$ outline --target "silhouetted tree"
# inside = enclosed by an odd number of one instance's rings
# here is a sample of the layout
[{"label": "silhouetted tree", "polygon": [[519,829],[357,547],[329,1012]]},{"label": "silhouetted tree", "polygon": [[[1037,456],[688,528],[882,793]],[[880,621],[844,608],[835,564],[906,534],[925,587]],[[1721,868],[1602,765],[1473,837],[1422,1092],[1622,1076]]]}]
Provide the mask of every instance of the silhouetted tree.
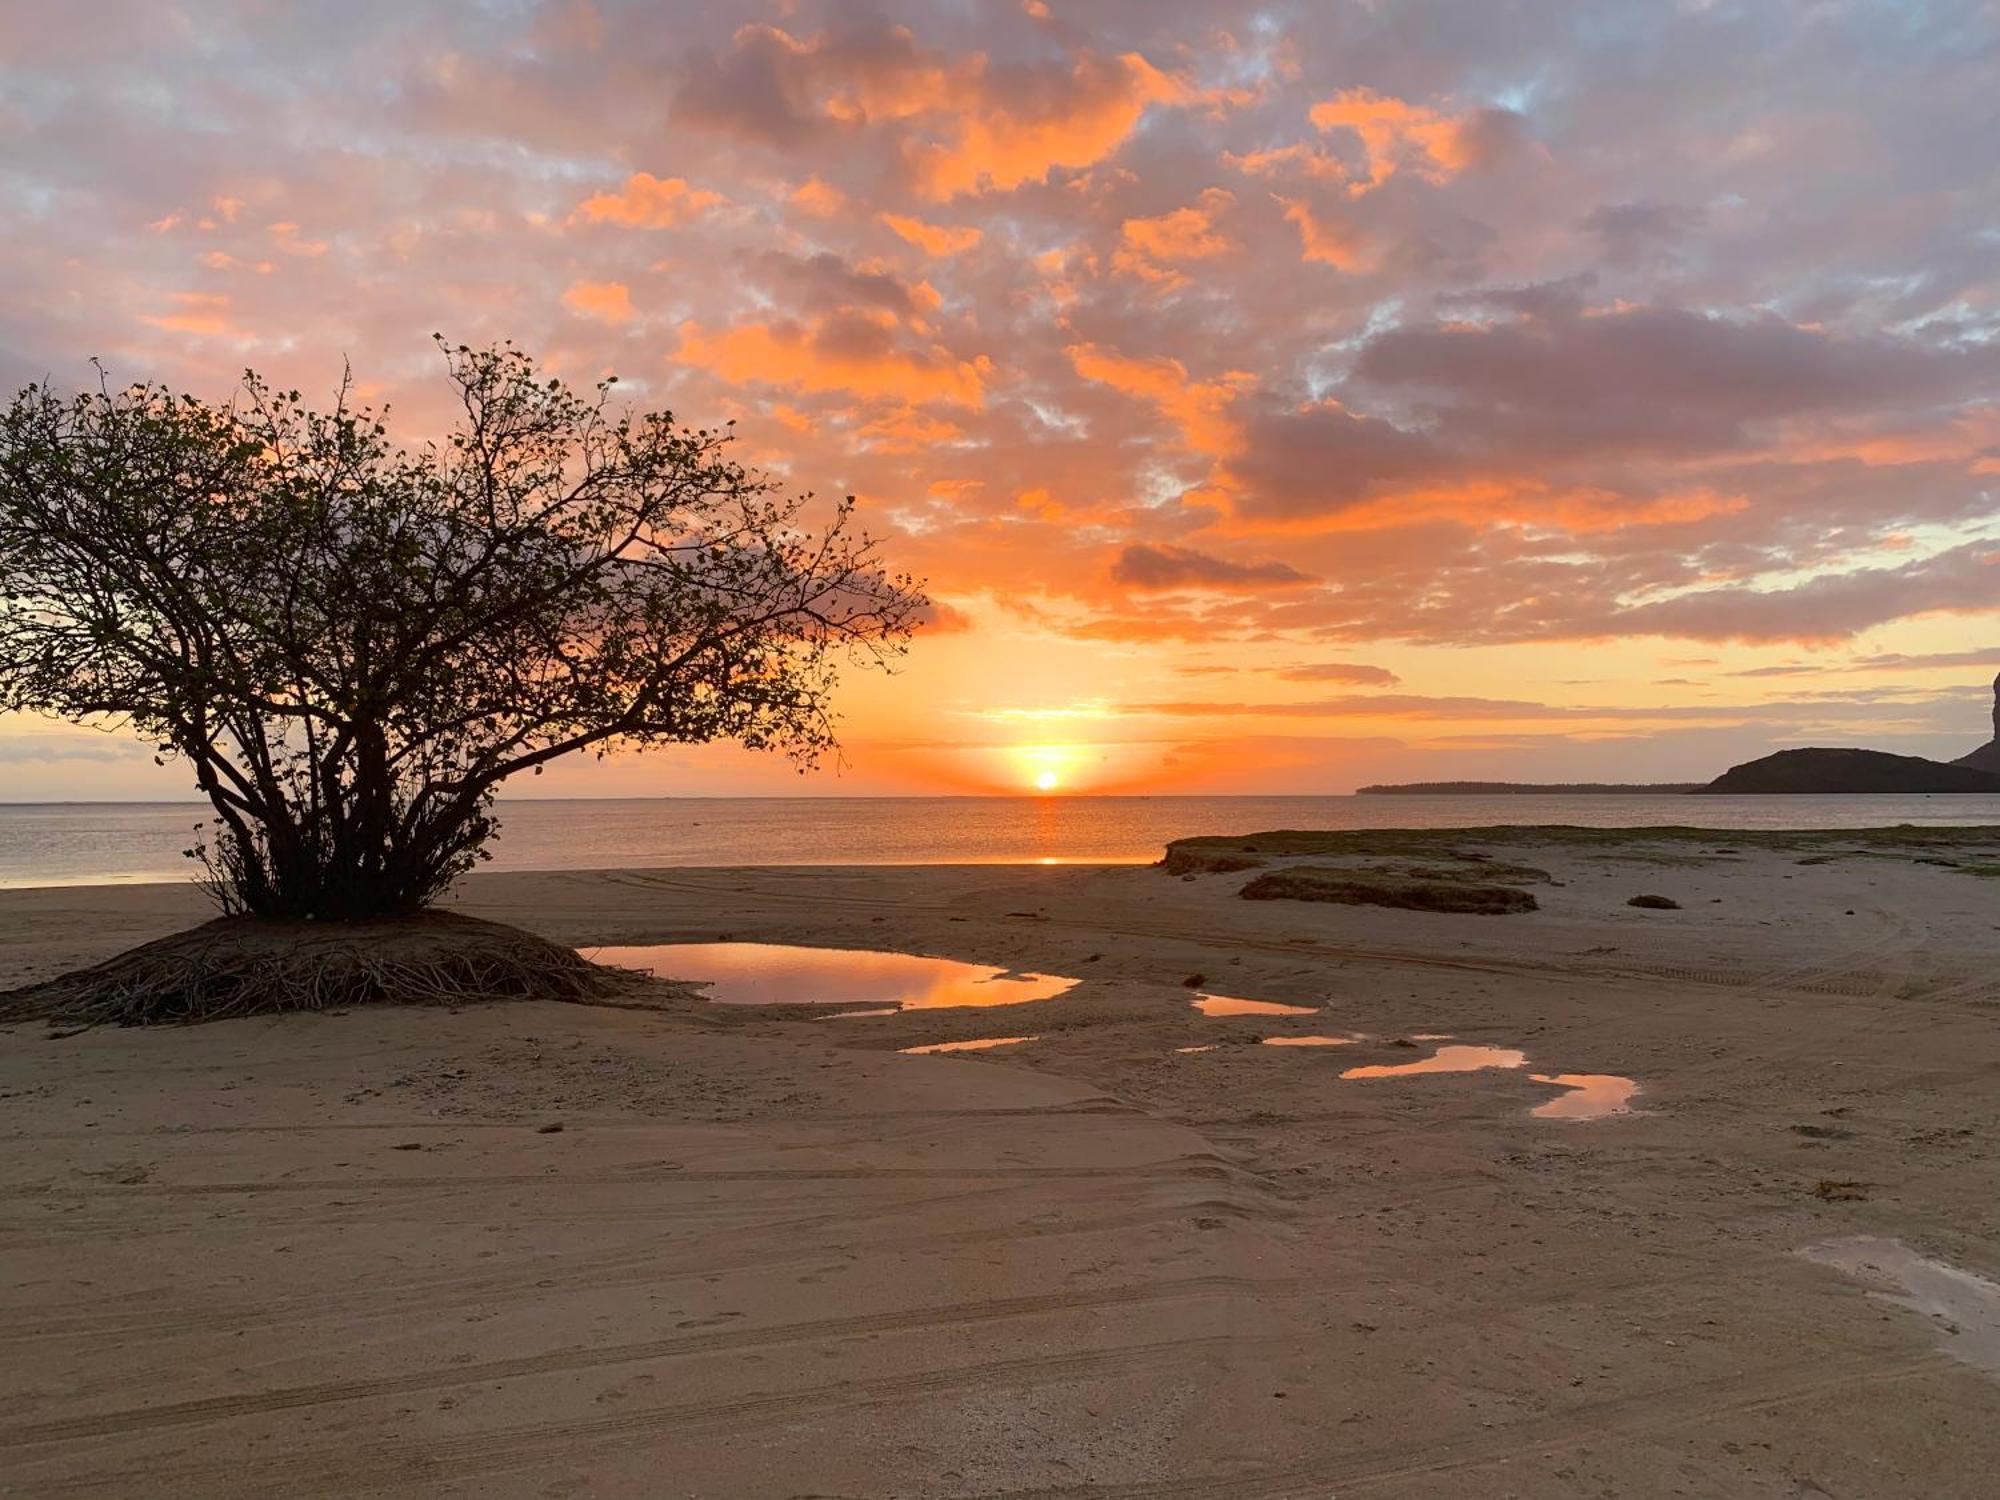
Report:
[{"label": "silhouetted tree", "polygon": [[725,457],[728,434],[616,409],[606,380],[590,398],[546,378],[512,345],[478,349],[439,343],[464,413],[447,441],[403,450],[344,380],[334,410],[319,414],[251,374],[227,407],[144,384],[64,399],[44,384],[21,392],[0,424],[0,707],[128,726],[189,765],[220,820],[196,850],[225,909],[270,917],[348,919],[409,913],[433,899],[484,853],[497,786],[571,752],[728,739],[810,763],[835,744],[828,698],[843,660],[882,664],[901,651],[924,598],[910,579],[885,573],[844,500],[817,530],[805,530],[805,505]]}]

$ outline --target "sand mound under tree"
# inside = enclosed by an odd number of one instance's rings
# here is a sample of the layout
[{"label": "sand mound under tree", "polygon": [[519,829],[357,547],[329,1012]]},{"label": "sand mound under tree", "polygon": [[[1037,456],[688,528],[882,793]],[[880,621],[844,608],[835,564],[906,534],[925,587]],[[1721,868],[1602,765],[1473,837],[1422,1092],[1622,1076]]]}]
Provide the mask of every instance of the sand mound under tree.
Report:
[{"label": "sand mound under tree", "polygon": [[422,912],[411,916],[350,923],[281,922],[241,916],[220,918],[120,954],[104,963],[0,994],[0,1021],[43,1019],[60,1026],[186,1023],[292,1011],[324,1010],[373,1003],[434,1004],[505,998],[582,1001],[620,993],[633,977],[589,962],[571,950],[514,927],[444,912]]}]

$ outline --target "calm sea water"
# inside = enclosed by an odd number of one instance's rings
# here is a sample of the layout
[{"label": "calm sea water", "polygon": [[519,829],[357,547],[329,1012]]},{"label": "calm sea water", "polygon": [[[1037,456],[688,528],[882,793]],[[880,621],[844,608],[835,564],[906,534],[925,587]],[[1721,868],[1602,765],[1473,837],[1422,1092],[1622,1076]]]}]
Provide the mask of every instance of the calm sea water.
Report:
[{"label": "calm sea water", "polygon": [[[1718,828],[1847,827],[1897,824],[2000,824],[2000,795],[1844,797],[1560,796],[876,798],[523,800],[501,803],[502,829],[489,870],[812,864],[1143,862],[1157,859],[1168,839],[1188,835],[1293,828],[1430,827],[1535,822],[1611,826],[1686,824]],[[206,809],[195,803],[0,804],[0,887],[190,879],[194,866],[180,856]]]}]

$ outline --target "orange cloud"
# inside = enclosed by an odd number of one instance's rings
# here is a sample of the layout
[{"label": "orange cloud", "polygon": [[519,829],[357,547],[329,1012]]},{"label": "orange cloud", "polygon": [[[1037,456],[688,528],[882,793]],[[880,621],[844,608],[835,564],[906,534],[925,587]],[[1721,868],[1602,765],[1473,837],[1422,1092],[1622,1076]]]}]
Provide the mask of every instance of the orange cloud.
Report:
[{"label": "orange cloud", "polygon": [[918,403],[942,403],[970,407],[982,405],[991,362],[984,356],[964,361],[939,345],[913,347],[898,344],[895,318],[850,310],[812,322],[749,323],[710,333],[691,321],[682,325],[678,358],[708,369],[729,381],[752,381],[813,391],[832,391]]},{"label": "orange cloud", "polygon": [[963,610],[941,599],[933,597],[918,619],[918,627],[928,634],[962,634],[975,628],[973,618]]},{"label": "orange cloud", "polygon": [[842,74],[832,79],[822,106],[827,117],[840,123],[860,125],[875,121],[899,120],[953,110],[984,67],[984,56],[974,55],[950,66],[939,54],[922,51],[907,28],[894,27],[887,34],[898,44],[877,60],[839,59],[840,48],[823,37],[805,45],[792,40],[791,45],[813,55]]},{"label": "orange cloud", "polygon": [[815,217],[825,218],[835,215],[846,203],[846,197],[836,188],[815,177],[793,190],[788,201],[801,211]]},{"label": "orange cloud", "polygon": [[571,222],[606,223],[628,228],[667,228],[685,221],[726,200],[719,194],[693,188],[682,178],[661,179],[642,171],[632,174],[619,192],[595,194],[581,202],[570,216]]},{"label": "orange cloud", "polygon": [[875,453],[895,454],[931,450],[963,441],[965,434],[962,428],[951,422],[908,406],[898,406],[880,413],[859,428],[855,434],[861,443]]},{"label": "orange cloud", "polygon": [[1318,218],[1304,200],[1279,197],[1286,219],[1297,226],[1300,234],[1302,258],[1309,262],[1322,262],[1350,272],[1362,269],[1366,259],[1358,234],[1344,226],[1333,224]]},{"label": "orange cloud", "polygon": [[561,302],[573,312],[609,323],[627,322],[636,315],[628,287],[622,283],[581,280],[572,284],[562,295]]},{"label": "orange cloud", "polygon": [[1045,179],[1052,170],[1088,166],[1108,156],[1130,135],[1148,108],[1154,104],[1185,102],[1194,96],[1185,84],[1161,72],[1136,52],[1110,59],[1087,54],[1079,58],[1061,90],[1020,91],[1027,97],[1009,98],[1006,84],[987,74],[970,100],[955,101],[954,118],[944,139],[915,146],[910,153],[920,193],[933,200],[989,191],[1004,191]]},{"label": "orange cloud", "polygon": [[1251,175],[1268,178],[1284,175],[1287,171],[1296,170],[1308,175],[1345,177],[1346,169],[1334,159],[1326,156],[1310,143],[1296,143],[1262,151],[1238,154],[1224,152],[1222,159],[1227,165]]},{"label": "orange cloud", "polygon": [[206,268],[219,271],[249,271],[259,275],[269,275],[276,269],[275,264],[267,260],[251,262],[244,261],[224,251],[214,250],[203,253],[199,258],[200,262]]},{"label": "orange cloud", "polygon": [[320,240],[307,240],[299,238],[299,226],[294,222],[282,221],[267,225],[267,231],[272,237],[278,249],[285,253],[307,258],[316,258],[324,254],[328,247],[327,242]]},{"label": "orange cloud", "polygon": [[1349,89],[1312,106],[1308,118],[1322,134],[1345,130],[1356,136],[1366,156],[1366,177],[1349,182],[1349,191],[1358,196],[1386,182],[1399,171],[1407,170],[1430,181],[1442,181],[1464,170],[1474,159],[1464,120],[1364,88]]},{"label": "orange cloud", "polygon": [[1066,351],[1077,374],[1154,405],[1180,429],[1184,443],[1195,451],[1218,457],[1234,452],[1240,443],[1240,429],[1229,412],[1238,393],[1255,381],[1250,375],[1234,371],[1213,382],[1192,380],[1184,363],[1169,357],[1135,358],[1091,344],[1072,345]]},{"label": "orange cloud", "polygon": [[172,299],[178,310],[167,314],[143,316],[142,321],[165,330],[203,336],[247,338],[247,334],[230,323],[231,300],[227,295],[183,292],[174,294]]},{"label": "orange cloud", "polygon": [[1216,228],[1216,218],[1235,202],[1232,193],[1212,187],[1201,194],[1199,206],[1189,205],[1155,217],[1126,219],[1121,226],[1121,245],[1113,260],[1114,269],[1172,286],[1183,284],[1187,278],[1172,267],[1179,264],[1221,256],[1234,248],[1233,242]]},{"label": "orange cloud", "polygon": [[935,257],[950,257],[964,252],[979,244],[983,232],[976,227],[944,226],[931,224],[915,218],[884,213],[881,221],[900,237]]},{"label": "orange cloud", "polygon": [[880,134],[900,148],[917,193],[933,203],[1042,182],[1056,169],[1089,167],[1107,158],[1130,136],[1152,104],[1240,103],[1235,93],[1198,91],[1133,51],[1114,56],[1085,51],[1062,63],[991,65],[985,52],[950,54],[923,46],[909,27],[892,25],[801,38],[768,23],[738,27],[726,51],[697,65],[675,99],[675,114],[686,123],[785,148],[833,134]]},{"label": "orange cloud", "polygon": [[1972,474],[2000,473],[2000,405],[1982,404],[1957,413],[1949,423],[1901,430],[1849,431],[1837,426],[1792,440],[1782,440],[1774,447],[1774,455],[1789,463],[1852,461],[1871,468],[1933,463],[1966,463]]},{"label": "orange cloud", "polygon": [[1077,282],[1072,273],[1072,263],[1077,257],[1076,247],[1062,247],[1036,255],[1030,263],[1042,282],[1043,291],[1057,307],[1065,307],[1077,300],[1079,293]]},{"label": "orange cloud", "polygon": [[1631,528],[1689,524],[1746,510],[1749,501],[1741,495],[1725,495],[1703,487],[1638,499],[1590,488],[1558,490],[1538,481],[1514,479],[1474,479],[1397,491],[1319,515],[1239,528],[1246,534],[1277,532],[1297,534],[1386,531],[1444,521],[1479,530],[1506,528],[1554,531],[1569,535],[1607,534]]},{"label": "orange cloud", "polygon": [[1303,176],[1340,185],[1352,197],[1361,197],[1404,172],[1430,183],[1441,183],[1491,161],[1511,143],[1514,117],[1504,110],[1475,110],[1456,116],[1362,88],[1346,90],[1312,106],[1308,117],[1322,136],[1344,135],[1352,139],[1353,148],[1330,150],[1308,141],[1241,154],[1223,154],[1225,163],[1246,173],[1267,178]]}]

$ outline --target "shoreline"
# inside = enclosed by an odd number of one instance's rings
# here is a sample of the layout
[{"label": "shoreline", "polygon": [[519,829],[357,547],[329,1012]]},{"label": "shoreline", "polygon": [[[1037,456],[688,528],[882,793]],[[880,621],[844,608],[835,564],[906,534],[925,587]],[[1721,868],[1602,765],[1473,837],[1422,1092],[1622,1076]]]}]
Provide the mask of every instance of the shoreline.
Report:
[{"label": "shoreline", "polygon": [[[1738,828],[1865,827],[1902,823],[1939,827],[2000,825],[2000,797],[1509,797],[1194,798],[971,798],[929,801],[851,799],[522,802],[505,811],[493,861],[482,873],[639,868],[902,866],[1033,863],[1151,863],[1176,837],[1236,833],[1248,828],[1444,828],[1504,824],[1705,826],[1719,833]],[[0,889],[37,889],[48,883],[136,885],[146,876],[169,882],[195,874],[183,857],[192,821],[186,810],[105,806],[32,812],[0,810]]]},{"label": "shoreline", "polygon": [[[1910,858],[1597,841],[1504,852],[1547,873],[1535,912],[1493,917],[1236,899],[1246,873],[1183,878],[1136,866],[755,866],[473,875],[451,906],[580,946],[730,939],[923,953],[1082,981],[1048,1000],[827,1022],[798,1008],[709,1005],[670,985],[644,1010],[509,1001],[441,1010],[392,1007],[46,1039],[36,1026],[0,1030],[0,1240],[17,1275],[0,1295],[1,1461],[21,1494],[250,1495],[282,1483],[347,1494],[654,1495],[665,1472],[690,1494],[1171,1494],[1774,1493],[1866,1472],[1873,1493],[1974,1497],[2000,1456],[2000,1383],[1922,1316],[1878,1299],[1856,1241],[1892,1241],[1941,1266],[2000,1280],[2000,997],[1992,881]],[[0,891],[0,985],[97,959],[207,914],[192,885]],[[1557,1089],[1533,1075],[1631,1078],[1630,1112],[1597,1120],[1536,1117]],[[1447,1046],[1516,1053],[1521,1065],[1402,1077]],[[1189,1003],[1201,991],[1314,1008],[1305,1014],[1206,1016]],[[901,1056],[909,1046],[1033,1035],[989,1052]],[[1682,904],[1656,913],[1624,904],[1653,890]]]},{"label": "shoreline", "polygon": [[[1885,839],[1901,830],[1974,836],[2000,831],[2000,806],[1993,808],[1994,821],[1904,820],[1892,824],[1837,822],[1787,824],[1763,822],[1613,824],[1590,822],[1410,823],[1368,822],[1340,825],[1329,832],[1359,837],[1404,834],[1434,838],[1515,841],[1542,831],[1686,839],[1727,836],[1747,841],[1789,840],[1797,842],[1867,836]],[[787,869],[791,870],[944,869],[1153,866],[1174,843],[1210,841],[1232,835],[1209,834],[1183,838],[1169,837],[1144,852],[1011,853],[979,857],[901,857],[682,862],[653,860],[612,863],[509,866],[475,872],[475,879],[489,875],[602,875],[631,870],[670,871]],[[196,883],[201,877],[191,869],[186,876],[171,876],[163,871],[94,874],[52,881],[35,877],[0,877],[0,893],[107,888],[176,887]],[[1739,800],[1786,804],[1797,799],[1759,796]],[[1406,799],[1384,796],[1376,801],[1395,803]],[[1510,798],[1497,796],[1488,800],[1504,805]],[[1046,799],[1011,799],[1030,804]],[[1736,799],[1704,798],[1704,803]],[[1870,802],[1896,800],[1879,796]]]}]

